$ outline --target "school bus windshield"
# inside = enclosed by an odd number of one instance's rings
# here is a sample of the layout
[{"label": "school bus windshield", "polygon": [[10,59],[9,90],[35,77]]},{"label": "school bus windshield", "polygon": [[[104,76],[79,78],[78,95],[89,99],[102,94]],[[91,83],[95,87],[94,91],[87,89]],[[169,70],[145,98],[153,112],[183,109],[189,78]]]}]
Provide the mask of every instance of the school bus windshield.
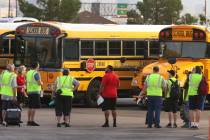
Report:
[{"label": "school bus windshield", "polygon": [[163,42],[165,43],[160,43],[164,45],[163,56],[164,57],[168,58],[169,57],[183,58],[187,57],[192,58],[205,58],[207,54],[206,55],[207,49],[207,43],[203,42]]},{"label": "school bus windshield", "polygon": [[[53,38],[35,37],[23,37],[24,42],[25,41],[24,45],[22,44],[19,46],[17,46],[21,49],[22,46],[25,52],[24,55],[25,55],[24,60],[23,59],[25,65],[30,66],[31,63],[35,61],[41,62],[40,63],[41,67],[47,68],[54,67],[59,67],[60,57],[60,52],[58,48],[55,44],[55,39]],[[19,60],[20,61],[21,57],[15,59],[17,64]],[[17,51],[21,54],[17,56],[21,56],[22,51]]]}]

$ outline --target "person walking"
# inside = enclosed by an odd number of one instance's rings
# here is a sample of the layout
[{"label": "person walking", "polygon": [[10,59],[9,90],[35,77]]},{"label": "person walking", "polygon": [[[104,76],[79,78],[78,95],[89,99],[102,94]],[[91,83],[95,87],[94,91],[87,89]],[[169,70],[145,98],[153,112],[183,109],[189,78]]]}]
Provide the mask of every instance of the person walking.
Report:
[{"label": "person walking", "polygon": [[65,127],[70,127],[70,115],[72,107],[72,99],[74,95],[73,92],[78,89],[79,85],[79,81],[78,81],[73,77],[69,75],[69,71],[68,69],[64,69],[63,72],[63,76],[58,76],[55,82],[56,97],[55,102],[55,111],[57,119],[57,127],[61,127],[61,120],[62,114],[64,117],[64,123]]},{"label": "person walking", "polygon": [[29,106],[28,113],[28,120],[27,125],[30,126],[39,126],[39,124],[34,121],[35,119],[36,109],[40,108],[40,94],[42,89],[41,87],[43,84],[41,77],[38,71],[39,69],[39,64],[40,63],[36,62],[32,64],[32,69],[27,72],[26,76],[27,86],[28,102],[28,108]]},{"label": "person walking", "polygon": [[[178,81],[175,76],[176,76],[176,74],[174,70],[170,70],[168,72],[169,74],[169,78],[167,82],[166,91],[166,101],[165,99],[166,107],[166,112],[168,112],[168,116],[169,122],[166,127],[169,128],[173,128],[171,127],[177,128],[177,118],[178,102],[180,90]],[[173,115],[173,121],[174,119],[173,126],[172,125],[172,117]]]},{"label": "person walking", "polygon": [[204,101],[202,97],[202,100],[200,95],[199,97],[198,89],[203,76],[202,75],[202,71],[200,66],[196,66],[194,70],[190,76],[189,77],[189,87],[188,91],[189,101],[189,106],[190,112],[189,110],[190,116],[191,127],[189,128],[199,129],[199,125],[201,112],[203,110],[204,106]]},{"label": "person walking", "polygon": [[102,81],[99,92],[104,99],[104,102],[102,104],[102,110],[104,113],[105,119],[105,123],[101,126],[104,127],[109,127],[109,114],[110,114],[109,110],[111,110],[113,119],[113,127],[117,127],[117,114],[116,110],[117,92],[117,88],[118,88],[120,84],[118,76],[113,72],[113,67],[110,65],[108,65],[105,70],[105,74],[102,79]]},{"label": "person walking", "polygon": [[17,100],[21,108],[23,106],[25,99],[25,97],[28,97],[26,91],[25,92],[26,86],[25,74],[26,72],[26,67],[22,65],[23,66],[18,67],[17,72],[18,73],[17,78],[17,86],[18,84],[17,93]]},{"label": "person walking", "polygon": [[14,72],[15,68],[14,64],[8,64],[7,66],[7,70],[4,70],[1,74],[0,79],[0,83],[1,89],[0,91],[2,103],[2,115],[3,123],[1,124],[6,125],[5,119],[6,115],[6,110],[12,107],[13,107],[14,103],[17,101],[16,97],[17,91],[16,74]]},{"label": "person walking", "polygon": [[165,91],[165,82],[163,78],[159,73],[159,67],[155,66],[154,68],[153,66],[153,73],[147,76],[147,77],[144,84],[144,88],[142,90],[142,94],[145,94],[145,90],[148,98],[147,110],[148,108],[148,128],[152,128],[153,120],[153,116],[155,112],[155,128],[161,128],[160,123],[160,115],[162,107],[162,99],[163,91]]}]

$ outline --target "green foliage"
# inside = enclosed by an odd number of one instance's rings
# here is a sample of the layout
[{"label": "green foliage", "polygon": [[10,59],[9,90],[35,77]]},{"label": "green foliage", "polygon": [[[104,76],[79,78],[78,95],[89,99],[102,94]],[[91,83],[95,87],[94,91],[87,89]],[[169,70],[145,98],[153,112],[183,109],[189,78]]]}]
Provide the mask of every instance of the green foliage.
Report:
[{"label": "green foliage", "polygon": [[49,21],[50,20],[54,21],[69,22],[73,20],[76,17],[81,5],[80,1],[78,0],[37,0],[36,6],[30,3],[29,3],[25,0],[19,0],[19,5],[21,12],[25,15],[23,16],[33,17],[41,20],[45,20]]},{"label": "green foliage", "polygon": [[143,18],[139,13],[138,14],[136,10],[131,10],[127,12],[127,16],[129,18],[127,20],[127,24],[143,24]]},{"label": "green foliage", "polygon": [[181,0],[144,0],[137,3],[137,8],[140,12],[143,18],[144,23],[147,24],[169,24],[176,23],[178,20],[180,16],[180,13],[183,8],[183,6],[181,2]]},{"label": "green foliage", "polygon": [[179,24],[189,24],[187,25],[196,24],[198,22],[198,18],[197,18],[193,16],[189,13],[187,13],[181,17],[180,20]]},{"label": "green foliage", "polygon": [[200,24],[203,25],[206,23],[206,19],[205,15],[201,14],[199,14]]}]

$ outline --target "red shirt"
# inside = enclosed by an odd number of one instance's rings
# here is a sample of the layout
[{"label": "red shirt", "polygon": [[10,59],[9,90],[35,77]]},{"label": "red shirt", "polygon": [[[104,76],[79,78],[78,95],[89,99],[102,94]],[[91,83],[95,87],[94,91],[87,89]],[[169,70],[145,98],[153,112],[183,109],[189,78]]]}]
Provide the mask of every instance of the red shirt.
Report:
[{"label": "red shirt", "polygon": [[18,93],[23,93],[24,89],[24,87],[26,80],[25,82],[25,77],[22,75],[18,75],[17,78],[17,82],[18,88],[17,89]]},{"label": "red shirt", "polygon": [[116,98],[117,96],[117,89],[119,85],[119,79],[117,75],[112,72],[107,72],[102,79],[102,84],[104,87],[103,91],[102,92],[102,96],[106,98]]}]

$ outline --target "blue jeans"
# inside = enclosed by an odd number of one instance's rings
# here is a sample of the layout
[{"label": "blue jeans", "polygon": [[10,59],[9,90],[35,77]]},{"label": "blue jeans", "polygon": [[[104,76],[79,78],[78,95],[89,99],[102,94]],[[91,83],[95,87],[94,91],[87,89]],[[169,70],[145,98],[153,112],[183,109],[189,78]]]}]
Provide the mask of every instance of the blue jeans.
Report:
[{"label": "blue jeans", "polygon": [[152,126],[153,122],[153,116],[155,116],[155,125],[159,125],[160,123],[160,113],[162,108],[162,104],[163,100],[162,102],[162,97],[158,96],[148,96],[148,125],[151,126]]}]

